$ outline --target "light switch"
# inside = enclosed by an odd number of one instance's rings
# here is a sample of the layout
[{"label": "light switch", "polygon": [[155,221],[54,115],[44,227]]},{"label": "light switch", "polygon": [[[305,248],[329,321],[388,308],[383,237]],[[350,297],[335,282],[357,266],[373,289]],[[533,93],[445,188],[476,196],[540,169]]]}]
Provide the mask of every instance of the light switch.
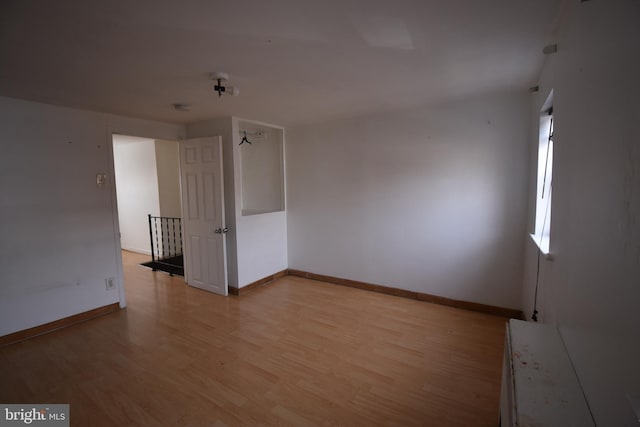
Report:
[{"label": "light switch", "polygon": [[106,181],[107,175],[103,173],[99,173],[97,174],[96,175],[96,185],[101,188],[105,186],[106,185]]}]

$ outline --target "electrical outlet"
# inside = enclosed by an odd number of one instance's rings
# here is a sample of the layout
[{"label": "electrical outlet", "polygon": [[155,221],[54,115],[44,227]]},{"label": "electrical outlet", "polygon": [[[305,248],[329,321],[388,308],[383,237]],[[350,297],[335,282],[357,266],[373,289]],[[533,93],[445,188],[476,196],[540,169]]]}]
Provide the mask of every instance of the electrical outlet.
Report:
[{"label": "electrical outlet", "polygon": [[106,290],[116,290],[115,279],[112,277],[105,279]]}]

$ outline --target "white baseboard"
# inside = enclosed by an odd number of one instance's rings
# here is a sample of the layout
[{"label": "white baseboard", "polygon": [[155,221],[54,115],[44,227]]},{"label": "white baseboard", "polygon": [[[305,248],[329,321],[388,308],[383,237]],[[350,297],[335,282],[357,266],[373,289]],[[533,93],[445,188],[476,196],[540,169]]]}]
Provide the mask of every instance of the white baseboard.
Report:
[{"label": "white baseboard", "polygon": [[125,246],[121,247],[122,250],[126,250],[128,251],[146,255],[151,256],[151,252],[148,250],[138,248],[124,247]]}]

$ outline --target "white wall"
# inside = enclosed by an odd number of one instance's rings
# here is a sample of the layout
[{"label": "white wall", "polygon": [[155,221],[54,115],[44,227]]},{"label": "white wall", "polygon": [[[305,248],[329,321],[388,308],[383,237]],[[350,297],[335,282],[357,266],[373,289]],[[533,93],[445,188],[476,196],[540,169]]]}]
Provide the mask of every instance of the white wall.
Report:
[{"label": "white wall", "polygon": [[528,99],[524,94],[482,97],[429,109],[366,117],[287,129],[287,175],[289,268],[426,293],[455,299],[519,309],[521,303],[522,251],[526,219]]},{"label": "white wall", "polygon": [[[8,98],[0,97],[0,141],[3,147],[0,162],[0,265],[2,276],[0,283],[0,336],[117,302],[124,306],[121,261],[118,256],[119,244],[113,175],[111,132],[116,133],[170,139],[182,138],[185,128],[181,126],[59,107]],[[108,183],[103,189],[96,186],[96,173],[108,173]],[[106,291],[104,279],[115,276],[118,284],[118,290]]]},{"label": "white wall", "polygon": [[[559,326],[598,426],[636,425],[640,414],[640,308],[640,90],[640,5],[637,1],[613,0],[605,2],[572,3],[558,36],[558,53],[549,58],[541,77],[540,91],[532,102],[531,121],[535,124],[541,106],[550,90],[554,89],[554,158],[551,233],[551,251],[554,261],[542,260],[538,304],[541,320]],[[531,316],[535,286],[537,253],[534,244],[527,241],[524,302],[526,316]],[[534,206],[531,202],[529,232],[533,229]],[[531,140],[532,154],[537,144],[533,129]],[[636,401],[637,414],[633,414],[629,399]],[[532,168],[536,159],[532,156]]]},{"label": "white wall", "polygon": [[115,135],[113,139],[114,149],[114,163],[117,191],[118,214],[121,237],[121,248],[127,250],[147,254],[151,254],[148,220],[148,214],[155,216],[160,215],[160,204],[158,184],[158,174],[156,164],[156,145],[153,139]]},{"label": "white wall", "polygon": [[[180,171],[179,148],[177,141],[169,141],[155,140],[155,158],[157,173],[156,177],[158,189],[159,212],[160,216],[172,218],[182,218],[180,183]],[[169,220],[162,220],[160,226],[162,229],[163,243],[158,249],[158,253],[163,257],[173,256],[182,252],[181,230],[177,221]]]},{"label": "white wall", "polygon": [[158,192],[160,211],[161,216],[179,218],[181,217],[180,169],[179,150],[177,141],[169,141],[155,140],[155,154],[157,173]]},{"label": "white wall", "polygon": [[[234,190],[237,239],[238,285],[242,287],[268,276],[288,268],[287,221],[286,190],[285,194],[285,210],[257,215],[242,215],[242,169],[240,149],[240,128],[251,125],[261,128],[276,128],[282,131],[283,144],[286,148],[283,129],[264,123],[242,119],[234,117],[232,118],[234,159],[234,180],[236,184]],[[286,174],[286,162],[284,168]]]},{"label": "white wall", "polygon": [[245,143],[240,146],[241,168],[242,207],[241,211],[243,215],[259,214],[284,210],[284,161],[283,130],[274,128],[253,126],[249,123],[241,122],[239,124],[241,131],[249,131],[249,143]]}]

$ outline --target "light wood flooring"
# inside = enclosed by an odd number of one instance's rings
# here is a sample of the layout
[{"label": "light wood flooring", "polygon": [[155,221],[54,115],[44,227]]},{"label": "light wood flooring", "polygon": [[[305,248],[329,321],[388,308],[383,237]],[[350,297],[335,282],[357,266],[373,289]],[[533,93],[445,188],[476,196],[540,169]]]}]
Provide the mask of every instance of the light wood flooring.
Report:
[{"label": "light wood flooring", "polygon": [[505,322],[503,318],[289,276],[239,297],[220,297],[185,285],[181,277],[172,277],[136,265],[147,257],[123,252],[128,307],[124,310],[0,349],[0,403],[71,403],[71,426],[219,426],[256,425],[323,426],[497,426],[499,393]]}]

